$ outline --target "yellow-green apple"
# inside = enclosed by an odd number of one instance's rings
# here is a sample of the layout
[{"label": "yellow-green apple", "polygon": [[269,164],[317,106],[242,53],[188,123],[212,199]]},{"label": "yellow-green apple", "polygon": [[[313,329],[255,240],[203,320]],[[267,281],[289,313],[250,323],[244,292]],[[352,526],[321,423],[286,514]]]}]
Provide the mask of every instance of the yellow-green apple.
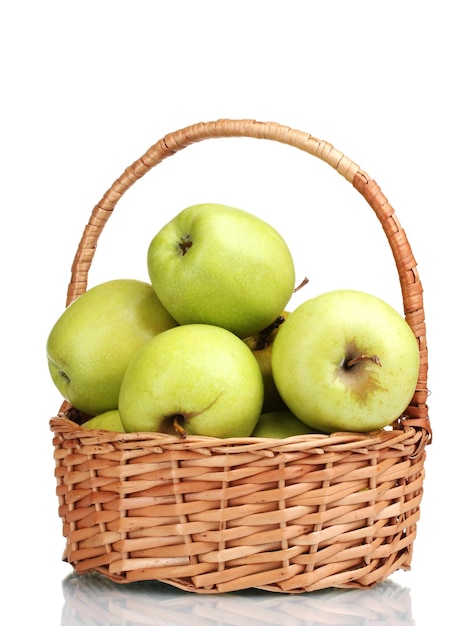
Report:
[{"label": "yellow-green apple", "polygon": [[253,437],[257,437],[281,439],[297,435],[309,434],[316,431],[300,420],[292,413],[287,409],[282,411],[274,411],[262,414],[259,419],[257,424],[252,434]]},{"label": "yellow-green apple", "polygon": [[118,279],[101,283],[84,292],[63,311],[51,330],[47,340],[47,357],[49,370],[53,381],[63,397],[83,413],[93,416],[118,407],[119,391],[123,376],[131,358],[146,341],[164,330],[174,327],[177,323],[163,306],[149,283],[132,279]]},{"label": "yellow-green apple", "polygon": [[287,408],[276,387],[272,373],[271,360],[272,348],[277,332],[289,315],[289,311],[284,311],[273,323],[261,331],[248,337],[243,340],[252,351],[259,365],[263,377],[264,389],[263,413],[286,410]]},{"label": "yellow-green apple", "polygon": [[161,432],[178,436],[199,435],[224,438],[250,436],[261,413],[263,398],[263,385],[261,373],[255,357],[241,339],[231,332],[218,326],[203,324],[186,324],[167,330],[148,341],[133,358],[126,371],[119,394],[119,411],[126,432],[137,431]]},{"label": "yellow-green apple", "polygon": [[105,430],[117,432],[125,432],[121,419],[119,409],[114,409],[92,417],[82,424],[82,427],[88,429],[101,430]]},{"label": "yellow-green apple", "polygon": [[390,305],[374,295],[355,290],[340,289],[322,294],[303,302],[290,315],[275,339],[272,354],[272,372],[279,392],[288,407],[297,417],[310,426],[326,433],[338,431],[367,432],[388,426],[403,413],[409,404],[416,388],[420,362],[418,343],[412,330],[402,315]]},{"label": "yellow-green apple", "polygon": [[243,338],[249,336],[271,324],[286,306],[294,290],[295,270],[291,253],[283,237],[268,223],[253,214],[243,210],[218,204],[201,204],[188,207],[180,212],[155,235],[148,248],[147,261],[150,280],[159,298],[170,313],[181,325],[191,323],[204,323],[220,326]]}]

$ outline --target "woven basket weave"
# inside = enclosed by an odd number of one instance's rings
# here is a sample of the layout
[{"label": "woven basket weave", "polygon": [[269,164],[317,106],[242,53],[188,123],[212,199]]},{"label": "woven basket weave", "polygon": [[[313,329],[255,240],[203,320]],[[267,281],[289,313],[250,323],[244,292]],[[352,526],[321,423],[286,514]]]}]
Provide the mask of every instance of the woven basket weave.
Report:
[{"label": "woven basket weave", "polygon": [[59,508],[66,544],[64,557],[77,573],[98,572],[118,583],[156,579],[187,591],[208,594],[256,588],[277,592],[298,593],[333,587],[371,587],[399,569],[410,569],[421,499],[426,445],[432,441],[427,405],[427,350],[422,288],[411,248],[392,207],[375,182],[359,166],[326,142],[279,124],[249,120],[221,120],[193,125],[166,135],[122,173],[94,208],[75,255],[67,297],[67,305],[84,292],[97,241],[116,204],[130,186],[161,161],[192,144],[209,138],[244,137],[277,141],[302,150],[334,167],[366,200],[383,226],[399,275],[405,316],[420,345],[420,373],[416,392],[406,411],[390,428],[368,434],[346,433],[298,436],[280,440],[253,438],[225,439],[191,436],[184,440],[158,433],[119,433],[82,429],[77,411],[65,402],[50,422],[53,438]]}]

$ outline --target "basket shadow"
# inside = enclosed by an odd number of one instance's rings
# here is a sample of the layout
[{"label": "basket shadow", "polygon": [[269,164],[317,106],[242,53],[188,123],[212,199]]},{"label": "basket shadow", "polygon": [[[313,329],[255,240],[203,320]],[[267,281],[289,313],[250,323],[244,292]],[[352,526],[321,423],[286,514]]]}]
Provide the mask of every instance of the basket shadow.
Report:
[{"label": "basket shadow", "polygon": [[414,626],[410,590],[390,580],[383,581],[371,589],[327,589],[304,594],[279,594],[257,589],[213,595],[199,595],[190,593],[158,581],[137,582],[126,585],[118,584],[97,573],[80,575],[73,573],[63,580],[62,586],[64,599],[61,626],[130,625],[164,625],[177,624],[203,626],[231,626],[245,621],[250,626],[270,625],[303,626],[311,623],[354,626],[363,626],[370,623],[376,623]]}]

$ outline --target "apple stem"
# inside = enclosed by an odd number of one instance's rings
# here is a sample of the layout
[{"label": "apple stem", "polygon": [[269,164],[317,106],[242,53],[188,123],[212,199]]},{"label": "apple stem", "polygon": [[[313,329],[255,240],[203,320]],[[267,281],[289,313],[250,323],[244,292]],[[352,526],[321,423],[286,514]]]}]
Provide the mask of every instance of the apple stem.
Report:
[{"label": "apple stem", "polygon": [[306,277],[305,277],[298,286],[294,289],[293,293],[295,293],[301,289],[303,287],[309,282],[309,279]]},{"label": "apple stem", "polygon": [[174,430],[179,438],[184,439],[187,437],[187,433],[183,425],[184,423],[184,419],[183,415],[176,415],[175,417],[174,415],[173,426]]},{"label": "apple stem", "polygon": [[369,360],[376,364],[376,365],[381,366],[381,363],[377,355],[372,355],[372,356],[364,354],[362,354],[346,362],[345,365],[346,368],[349,369],[356,364],[364,360]]},{"label": "apple stem", "polygon": [[192,247],[192,242],[190,238],[190,235],[186,235],[185,237],[181,237],[179,242],[178,243],[179,248],[181,249],[183,257],[186,253],[187,253],[188,249]]},{"label": "apple stem", "polygon": [[284,316],[281,315],[271,324],[264,329],[259,332],[258,340],[256,346],[256,350],[261,350],[265,348],[268,344],[269,338],[272,332],[280,326],[285,320]]}]

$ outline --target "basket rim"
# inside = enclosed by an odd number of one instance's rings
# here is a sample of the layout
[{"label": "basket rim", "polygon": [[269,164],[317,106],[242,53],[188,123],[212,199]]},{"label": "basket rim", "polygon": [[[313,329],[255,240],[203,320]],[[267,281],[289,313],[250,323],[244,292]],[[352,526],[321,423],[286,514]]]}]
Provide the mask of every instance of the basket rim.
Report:
[{"label": "basket rim", "polygon": [[94,256],[99,238],[116,205],[127,190],[154,167],[183,149],[206,139],[241,137],[269,140],[285,144],[303,151],[327,163],[359,192],[373,210],[380,222],[392,251],[399,278],[405,318],[415,335],[420,349],[420,370],[415,394],[401,419],[408,427],[424,430],[426,443],[431,443],[432,436],[427,403],[428,391],[427,387],[428,355],[423,297],[423,290],[416,263],[410,244],[393,208],[376,182],[356,163],[328,142],[317,138],[310,134],[275,122],[265,122],[252,119],[220,119],[213,121],[196,123],[166,134],[123,171],[93,208],[89,219],[78,245],[71,268],[71,275],[67,290],[66,307],[87,289],[88,275]]},{"label": "basket rim", "polygon": [[155,451],[169,449],[192,450],[204,455],[225,453],[224,454],[254,453],[258,456],[273,456],[277,453],[300,449],[312,454],[322,454],[331,450],[365,451],[392,448],[400,449],[405,445],[415,445],[415,451],[410,455],[413,457],[419,454],[426,443],[423,429],[403,423],[401,428],[391,427],[370,432],[340,431],[329,433],[313,433],[293,435],[285,438],[257,437],[253,436],[221,438],[188,434],[186,440],[167,433],[144,431],[137,431],[126,433],[113,431],[84,428],[75,420],[75,409],[65,402],[56,416],[50,418],[50,430],[57,435],[61,434],[65,439],[81,439],[84,445],[111,444],[120,448],[154,447]]}]

